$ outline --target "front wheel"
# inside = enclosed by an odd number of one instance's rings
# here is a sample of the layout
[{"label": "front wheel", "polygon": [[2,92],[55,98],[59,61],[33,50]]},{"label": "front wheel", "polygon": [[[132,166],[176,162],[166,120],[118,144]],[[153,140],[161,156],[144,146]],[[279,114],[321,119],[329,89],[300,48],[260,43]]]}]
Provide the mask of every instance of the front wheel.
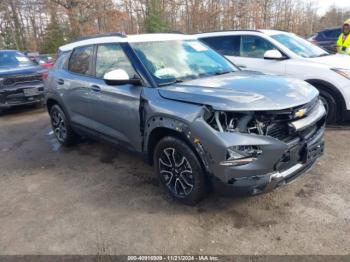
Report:
[{"label": "front wheel", "polygon": [[192,205],[196,204],[205,196],[207,191],[205,174],[201,165],[198,159],[190,147],[180,139],[173,137],[165,137],[159,141],[155,149],[154,156],[154,163],[157,174],[162,184],[170,195],[177,200],[185,204]]},{"label": "front wheel", "polygon": [[322,90],[320,90],[320,98],[324,105],[327,112],[327,123],[330,124],[334,124],[337,120],[338,111],[337,107],[336,100],[333,95],[326,91]]},{"label": "front wheel", "polygon": [[70,125],[70,124],[64,112],[60,107],[59,105],[55,105],[51,108],[50,113],[52,128],[57,139],[59,143],[65,146],[69,146],[73,144],[76,140],[76,136]]}]

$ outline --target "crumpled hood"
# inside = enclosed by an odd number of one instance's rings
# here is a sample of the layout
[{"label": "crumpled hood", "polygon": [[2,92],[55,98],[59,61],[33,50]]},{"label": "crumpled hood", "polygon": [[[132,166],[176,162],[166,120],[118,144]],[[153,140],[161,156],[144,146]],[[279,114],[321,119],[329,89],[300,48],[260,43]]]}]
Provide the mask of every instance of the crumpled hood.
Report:
[{"label": "crumpled hood", "polygon": [[299,80],[290,78],[260,74],[251,72],[240,71],[234,73],[188,81],[181,83],[163,87],[158,89],[161,96],[168,99],[212,106],[215,110],[238,111],[263,111],[287,109],[308,103],[318,95],[318,91],[306,82]]},{"label": "crumpled hood", "polygon": [[24,66],[10,67],[0,66],[0,77],[12,76],[19,75],[27,75],[39,73],[45,71],[42,67],[34,65],[27,65],[29,66]]},{"label": "crumpled hood", "polygon": [[309,58],[306,60],[313,62],[322,64],[330,67],[331,68],[335,68],[350,69],[350,57],[349,55],[341,54],[333,54],[335,55],[331,55],[313,58]]}]

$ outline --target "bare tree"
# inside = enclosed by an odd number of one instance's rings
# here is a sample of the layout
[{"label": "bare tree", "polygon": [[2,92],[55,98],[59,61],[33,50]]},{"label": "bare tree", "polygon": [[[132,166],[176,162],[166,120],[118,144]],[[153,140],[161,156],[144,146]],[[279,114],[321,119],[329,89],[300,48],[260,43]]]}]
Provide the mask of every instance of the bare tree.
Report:
[{"label": "bare tree", "polygon": [[[8,47],[20,49],[40,50],[47,46],[47,40],[57,37],[57,32],[62,33],[65,42],[83,35],[105,32],[120,31],[128,33],[144,33],[147,14],[147,8],[152,0],[1,0],[0,5],[0,47]],[[333,6],[322,16],[317,15],[318,7],[310,2],[302,0],[156,0],[159,5],[156,9],[162,22],[167,25],[169,31],[181,31],[185,33],[193,33],[220,30],[270,28],[291,31],[303,36],[307,36],[322,28],[332,26],[340,26],[342,22],[350,17],[350,11],[340,10]]]}]

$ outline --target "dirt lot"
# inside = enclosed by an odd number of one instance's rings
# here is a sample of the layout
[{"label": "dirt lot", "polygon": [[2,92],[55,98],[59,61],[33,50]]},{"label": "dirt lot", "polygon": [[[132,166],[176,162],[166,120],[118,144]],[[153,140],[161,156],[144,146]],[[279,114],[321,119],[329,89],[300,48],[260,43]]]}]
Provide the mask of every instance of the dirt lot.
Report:
[{"label": "dirt lot", "polygon": [[52,134],[47,113],[40,109],[25,111],[11,111],[0,119],[0,254],[350,254],[350,130],[327,130],[326,136],[327,150],[325,156],[310,173],[288,186],[268,194],[247,198],[225,198],[213,195],[195,207],[183,206],[171,200],[158,185],[151,169],[140,158],[103,144],[95,142],[84,142],[70,149],[60,147]]}]

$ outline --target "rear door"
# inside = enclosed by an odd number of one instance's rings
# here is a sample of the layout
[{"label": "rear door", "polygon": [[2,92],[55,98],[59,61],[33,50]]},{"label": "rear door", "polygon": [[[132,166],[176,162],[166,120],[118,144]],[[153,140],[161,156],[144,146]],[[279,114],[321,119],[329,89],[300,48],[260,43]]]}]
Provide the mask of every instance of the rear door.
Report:
[{"label": "rear door", "polygon": [[92,63],[94,48],[91,44],[90,46],[83,46],[74,49],[69,59],[67,69],[63,71],[55,80],[57,85],[61,90],[62,98],[66,107],[69,111],[70,118],[73,123],[88,128],[92,126],[91,118],[90,103],[91,89],[90,87],[93,80],[92,71]]},{"label": "rear door", "polygon": [[140,101],[140,97],[143,86],[135,86],[130,84],[114,86],[108,85],[104,82],[103,77],[105,73],[118,69],[124,69],[128,74],[130,78],[137,74],[121,45],[117,43],[101,44],[96,46],[95,67],[95,75],[94,82],[92,86],[93,93],[91,99],[92,120],[94,121],[94,128],[100,133],[110,138],[132,146],[134,149],[139,150],[141,146],[140,117],[139,113]]}]

